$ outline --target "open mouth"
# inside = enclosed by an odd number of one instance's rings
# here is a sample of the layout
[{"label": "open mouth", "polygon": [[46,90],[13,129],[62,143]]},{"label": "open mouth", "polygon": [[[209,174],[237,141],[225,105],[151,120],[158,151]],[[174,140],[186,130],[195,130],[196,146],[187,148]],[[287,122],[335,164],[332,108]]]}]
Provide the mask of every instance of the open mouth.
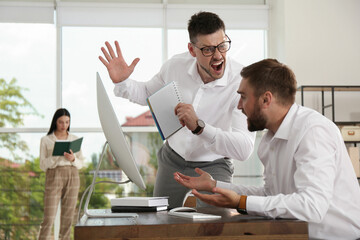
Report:
[{"label": "open mouth", "polygon": [[223,66],[223,62],[217,62],[219,63],[215,63],[210,66],[214,69],[214,70],[218,72],[222,70]]}]

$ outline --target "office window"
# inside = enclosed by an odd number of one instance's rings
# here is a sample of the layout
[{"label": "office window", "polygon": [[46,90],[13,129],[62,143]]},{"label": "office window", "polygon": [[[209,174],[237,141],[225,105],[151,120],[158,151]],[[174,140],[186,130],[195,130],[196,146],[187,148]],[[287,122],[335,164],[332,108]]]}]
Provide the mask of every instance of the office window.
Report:
[{"label": "office window", "polygon": [[[14,78],[18,81],[16,85],[28,89],[21,92],[24,96],[35,108],[43,117],[39,116],[24,116],[25,122],[23,127],[40,127],[49,126],[52,115],[55,109],[56,101],[56,30],[54,25],[50,24],[33,24],[11,23],[0,23],[0,50],[1,54],[0,63],[1,68],[0,77],[4,79],[8,82]],[[25,112],[29,109],[21,109]]]},{"label": "office window", "polygon": [[129,66],[135,58],[139,57],[141,59],[130,78],[140,81],[147,81],[160,70],[162,62],[162,38],[161,29],[157,28],[117,28],[73,27],[63,27],[62,37],[63,35],[62,60],[63,65],[62,72],[63,81],[62,84],[62,90],[63,106],[69,109],[73,115],[72,127],[100,127],[96,103],[96,72],[99,72],[119,120],[120,124],[124,123],[127,117],[133,117],[138,115],[147,110],[147,107],[137,105],[121,98],[115,97],[113,93],[114,84],[112,82],[105,67],[97,57],[103,54],[100,48],[105,46],[105,41],[109,41],[115,50],[114,40],[118,40],[122,53]]},{"label": "office window", "polygon": [[[23,88],[19,91],[29,103],[35,108],[39,115],[24,115],[19,117],[24,119],[24,125],[15,127],[24,128],[35,128],[44,127],[49,128],[52,115],[56,107],[56,77],[55,73],[56,65],[56,31],[54,25],[48,24],[3,23],[0,23],[0,50],[1,54],[0,63],[1,69],[0,78],[5,80],[9,84],[12,79],[17,79],[15,86]],[[20,134],[18,139],[24,141],[29,147],[28,155],[21,150],[14,151],[5,147],[0,149],[0,157],[7,159],[13,159],[12,153],[17,154],[21,158],[23,162],[28,159],[32,159],[30,156],[38,157],[39,147],[33,147],[33,143],[40,141],[37,134],[28,133],[30,134]],[[23,113],[31,111],[31,109],[20,106],[15,108]],[[6,139],[10,139],[16,135],[11,134]],[[12,126],[7,125],[3,127],[11,128]]]}]

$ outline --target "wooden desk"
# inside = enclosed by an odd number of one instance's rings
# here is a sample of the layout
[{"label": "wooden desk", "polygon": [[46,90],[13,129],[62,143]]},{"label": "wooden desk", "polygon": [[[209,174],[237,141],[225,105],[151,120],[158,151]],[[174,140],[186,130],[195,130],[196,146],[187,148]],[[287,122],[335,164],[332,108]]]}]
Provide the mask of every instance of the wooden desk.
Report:
[{"label": "wooden desk", "polygon": [[151,213],[138,213],[139,217],[135,218],[87,218],[85,215],[75,227],[74,236],[75,240],[110,239],[139,239],[143,240],[148,239],[180,239],[184,240],[197,239],[223,239],[227,240],[232,239],[308,239],[308,226],[307,222],[295,220],[287,220],[281,219],[277,220],[269,219],[257,216],[242,215],[233,210],[218,208],[199,208],[199,212],[221,215],[222,219],[210,220],[195,220],[176,217],[168,215],[166,211]]}]

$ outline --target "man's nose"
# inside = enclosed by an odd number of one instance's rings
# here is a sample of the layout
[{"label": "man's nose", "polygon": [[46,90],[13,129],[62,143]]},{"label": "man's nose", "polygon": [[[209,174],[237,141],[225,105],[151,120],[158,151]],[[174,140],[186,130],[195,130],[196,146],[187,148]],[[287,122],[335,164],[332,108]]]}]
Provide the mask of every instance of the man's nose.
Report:
[{"label": "man's nose", "polygon": [[222,58],[222,55],[218,48],[215,48],[215,51],[213,56],[215,59],[219,59]]},{"label": "man's nose", "polygon": [[242,103],[241,97],[240,100],[239,100],[237,108],[240,110],[243,108]]}]

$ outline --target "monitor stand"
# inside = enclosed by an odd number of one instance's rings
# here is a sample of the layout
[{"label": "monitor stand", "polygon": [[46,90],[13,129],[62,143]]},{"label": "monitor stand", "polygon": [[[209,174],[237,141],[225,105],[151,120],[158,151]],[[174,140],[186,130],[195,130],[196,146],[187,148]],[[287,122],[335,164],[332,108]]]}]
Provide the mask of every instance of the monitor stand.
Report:
[{"label": "monitor stand", "polygon": [[[88,209],[89,204],[92,193],[94,189],[96,183],[95,183],[100,166],[105,153],[106,145],[107,147],[108,143],[107,140],[104,145],[100,159],[95,172],[93,178],[91,185],[87,188],[82,197],[79,208],[81,209],[81,206],[83,198],[86,194],[88,191],[88,193],[84,208],[84,215],[85,215],[89,218],[134,218],[138,217],[138,214],[134,213],[113,213],[112,214],[111,209]],[[124,182],[120,182],[100,181],[102,182],[122,184],[130,182],[130,180],[128,180]]]}]

